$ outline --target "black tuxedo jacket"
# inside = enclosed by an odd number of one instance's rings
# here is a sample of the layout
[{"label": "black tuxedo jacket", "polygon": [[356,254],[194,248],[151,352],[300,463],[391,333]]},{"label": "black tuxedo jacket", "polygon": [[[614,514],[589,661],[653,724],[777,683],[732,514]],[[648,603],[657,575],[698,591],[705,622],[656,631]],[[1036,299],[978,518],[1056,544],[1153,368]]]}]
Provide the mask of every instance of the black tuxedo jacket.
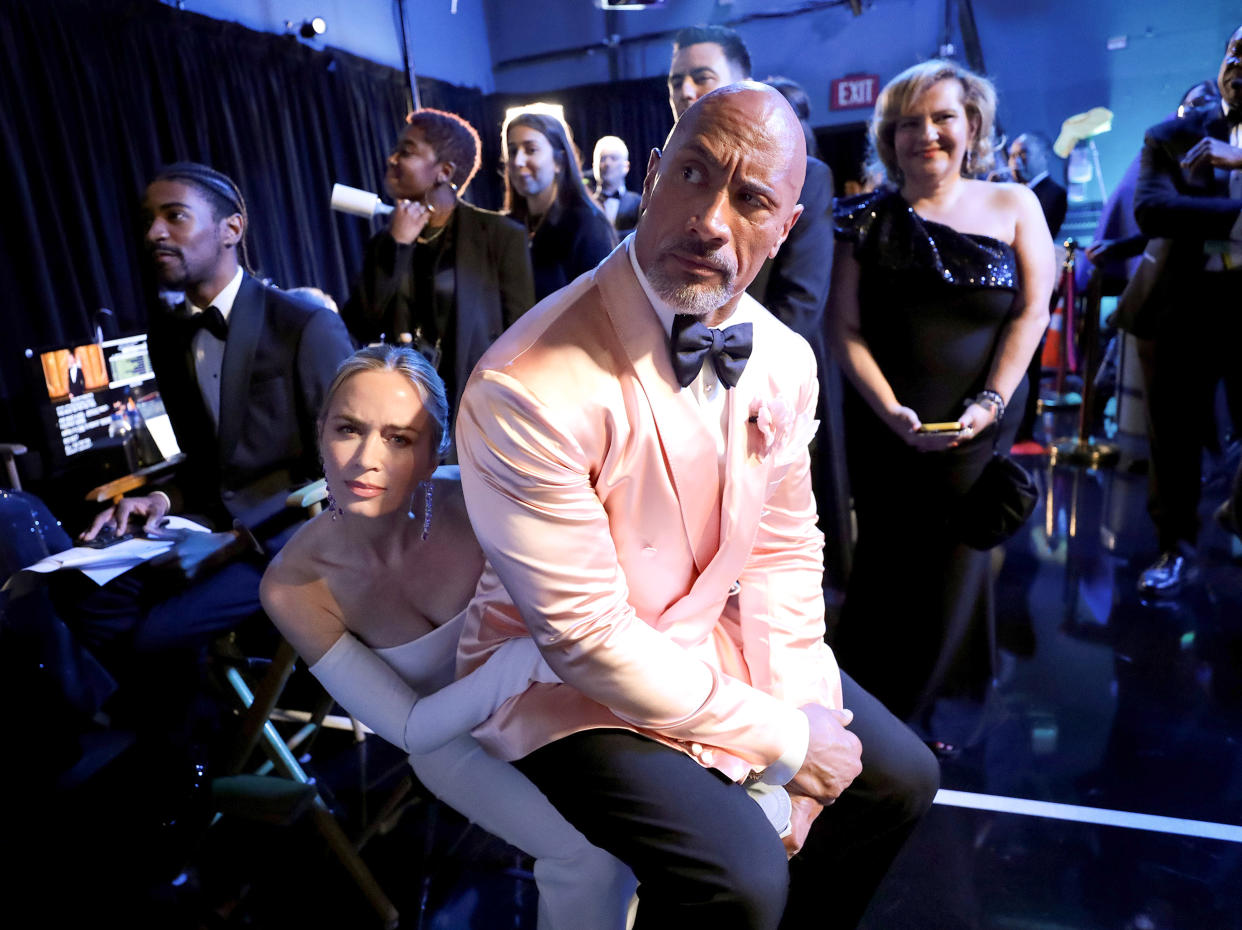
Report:
[{"label": "black tuxedo jacket", "polygon": [[1055,241],[1063,224],[1067,213],[1067,190],[1049,177],[1045,177],[1031,188],[1039,202],[1051,234]]},{"label": "black tuxedo jacket", "polygon": [[1165,275],[1166,281],[1178,285],[1202,270],[1206,262],[1204,240],[1228,239],[1242,209],[1242,200],[1228,197],[1229,171],[1207,168],[1190,175],[1181,167],[1180,162],[1190,148],[1206,136],[1228,142],[1229,127],[1219,104],[1192,111],[1181,119],[1173,118],[1150,128],[1146,134],[1134,199],[1136,220],[1142,233],[1150,238],[1172,239]]},{"label": "black tuxedo jacket", "polygon": [[[502,215],[459,201],[456,208],[455,256],[456,353],[453,370],[458,397],[449,399],[454,410],[474,365],[495,339],[534,303],[534,286],[526,233],[521,225]],[[377,340],[383,332],[394,339],[393,324],[397,301],[402,299],[402,279],[410,275],[414,246],[397,244],[386,231],[381,231],[367,244],[363,270],[342,312],[342,318],[355,338],[363,345]]]},{"label": "black tuxedo jacket", "polygon": [[152,363],[177,439],[187,458],[170,484],[158,488],[170,494],[174,509],[206,514],[226,528],[234,518],[254,529],[284,510],[284,500],[291,488],[319,476],[316,422],[325,393],[339,364],[354,351],[347,332],[336,312],[287,295],[245,273],[230,318],[222,365],[219,429],[213,426],[196,379],[190,345],[193,334],[182,313],[160,310],[149,321],[149,346]]},{"label": "black tuxedo jacket", "polygon": [[[641,205],[641,195],[626,189],[621,195],[618,210],[613,225],[619,235],[635,228],[639,217]],[[592,195],[602,210],[606,200],[602,192],[597,188]]]}]

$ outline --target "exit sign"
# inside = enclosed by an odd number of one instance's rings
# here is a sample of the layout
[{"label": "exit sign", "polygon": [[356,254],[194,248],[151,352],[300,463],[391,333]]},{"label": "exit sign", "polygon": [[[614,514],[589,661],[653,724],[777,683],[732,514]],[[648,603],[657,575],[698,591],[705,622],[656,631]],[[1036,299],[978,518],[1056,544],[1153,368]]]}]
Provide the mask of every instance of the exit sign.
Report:
[{"label": "exit sign", "polygon": [[829,102],[831,110],[842,110],[874,107],[879,89],[879,75],[846,75],[848,76],[831,81]]}]

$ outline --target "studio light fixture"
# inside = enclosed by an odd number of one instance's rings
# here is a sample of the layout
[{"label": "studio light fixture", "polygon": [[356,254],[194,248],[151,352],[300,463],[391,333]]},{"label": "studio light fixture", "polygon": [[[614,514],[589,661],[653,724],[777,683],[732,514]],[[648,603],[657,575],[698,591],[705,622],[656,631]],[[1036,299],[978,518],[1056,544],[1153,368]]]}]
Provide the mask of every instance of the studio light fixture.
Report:
[{"label": "studio light fixture", "polygon": [[312,39],[323,35],[327,28],[326,21],[323,17],[318,16],[308,18],[299,23],[292,21],[286,21],[286,31],[291,34],[295,33],[305,39]]},{"label": "studio light fixture", "polygon": [[506,123],[513,118],[524,113],[532,113],[551,117],[563,123],[565,122],[563,105],[544,102],[535,102],[529,104],[507,108],[504,119]]},{"label": "studio light fixture", "polygon": [[659,8],[665,5],[666,0],[595,0],[596,7],[606,11],[638,11]]}]

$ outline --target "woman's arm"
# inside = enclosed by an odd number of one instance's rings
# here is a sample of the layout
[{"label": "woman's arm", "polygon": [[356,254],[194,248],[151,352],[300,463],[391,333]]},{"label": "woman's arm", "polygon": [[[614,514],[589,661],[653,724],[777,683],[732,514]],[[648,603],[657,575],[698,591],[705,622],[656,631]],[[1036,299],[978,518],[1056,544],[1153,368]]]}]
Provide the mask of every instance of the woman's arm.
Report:
[{"label": "woman's arm", "polygon": [[905,440],[914,444],[915,431],[921,424],[916,412],[901,404],[861,334],[860,311],[858,296],[860,271],[852,243],[840,240],[835,248],[827,311],[826,330],[830,349],[844,372],[877,416]]},{"label": "woman's arm", "polygon": [[[1029,189],[1020,185],[1006,185],[995,192],[1015,216],[1014,247],[1017,257],[1021,289],[1015,299],[1017,311],[1002,329],[985,387],[1000,394],[1004,403],[1009,403],[1031,360],[1048,325],[1050,300],[1055,272],[1055,256],[1050,232],[1037,199]],[[994,421],[997,410],[993,407],[971,404],[959,419],[972,427],[976,435]]]},{"label": "woman's arm", "polygon": [[[318,579],[278,562],[265,574],[260,593],[266,611],[281,632],[307,663],[310,671],[341,706],[384,739],[408,753],[422,754],[432,751],[485,721],[498,707],[536,681],[559,682],[543,660],[531,639],[517,639],[505,644],[478,670],[423,699],[381,656],[354,636],[327,602],[316,596]],[[456,647],[443,650],[444,677],[451,676]]]}]

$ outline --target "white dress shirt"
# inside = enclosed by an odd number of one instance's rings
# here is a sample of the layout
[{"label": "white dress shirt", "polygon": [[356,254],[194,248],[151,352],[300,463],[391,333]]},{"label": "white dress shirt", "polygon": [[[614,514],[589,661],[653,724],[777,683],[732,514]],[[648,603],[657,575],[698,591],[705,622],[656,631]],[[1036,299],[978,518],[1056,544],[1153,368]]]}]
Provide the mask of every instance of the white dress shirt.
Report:
[{"label": "white dress shirt", "polygon": [[[727,433],[728,389],[720,382],[710,358],[705,356],[704,362],[696,378],[684,390],[690,391],[696,400],[704,424],[715,440],[721,477],[720,487],[724,487],[724,471]],[[794,744],[786,747],[780,758],[765,770],[760,778],[762,782],[775,785],[784,785],[800,770],[809,748],[809,720],[806,729],[799,732]],[[630,234],[625,240],[625,246],[633,269],[643,291],[659,318],[667,335],[671,336],[674,318],[679,312],[656,295],[649,281],[637,262],[634,235]],[[741,323],[754,323],[757,305],[742,299],[728,319],[709,328],[721,329]],[[696,750],[704,764],[711,765],[710,758]]]},{"label": "white dress shirt", "polygon": [[601,205],[610,223],[615,225],[621,199],[625,192],[625,188],[622,187],[612,196],[605,195],[601,187],[599,196]]},{"label": "white dress shirt", "polygon": [[[710,358],[706,357],[698,375],[686,389],[692,393],[698,403],[702,418],[715,440],[719,460],[723,469],[726,448],[727,424],[727,388],[720,382]],[[633,244],[633,234],[626,238],[627,251],[634,271],[643,290],[661,322],[667,335],[671,336],[674,319],[680,312],[657,296],[645,274],[638,265]],[[753,308],[742,300],[728,319],[709,328],[719,329],[745,322],[754,323]]]},{"label": "white dress shirt", "polygon": [[[207,409],[217,430],[219,426],[220,404],[220,381],[225,347],[225,343],[203,327],[195,333],[191,345],[197,379]],[[216,307],[227,323],[241,284],[243,272],[239,266],[234,277],[212,301],[210,305]],[[206,308],[197,307],[186,300],[192,315],[204,312]]]}]

